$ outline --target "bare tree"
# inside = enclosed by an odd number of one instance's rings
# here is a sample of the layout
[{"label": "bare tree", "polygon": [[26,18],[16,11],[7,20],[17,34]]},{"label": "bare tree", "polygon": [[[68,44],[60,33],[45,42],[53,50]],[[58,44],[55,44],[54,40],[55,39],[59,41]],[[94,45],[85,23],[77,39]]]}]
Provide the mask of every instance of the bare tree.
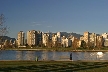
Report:
[{"label": "bare tree", "polygon": [[0,44],[2,44],[3,37],[8,33],[8,29],[10,29],[3,23],[5,23],[5,19],[4,14],[1,14],[0,17]]},{"label": "bare tree", "polygon": [[0,36],[5,36],[8,32],[8,28],[9,27],[5,26],[4,22],[5,24],[5,18],[3,14],[1,14],[0,17]]}]

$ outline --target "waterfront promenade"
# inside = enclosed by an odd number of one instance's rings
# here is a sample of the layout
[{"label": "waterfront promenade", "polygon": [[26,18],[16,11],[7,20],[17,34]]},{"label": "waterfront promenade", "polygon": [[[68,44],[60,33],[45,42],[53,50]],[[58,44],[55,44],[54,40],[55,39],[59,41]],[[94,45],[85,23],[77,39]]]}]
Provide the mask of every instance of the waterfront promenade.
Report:
[{"label": "waterfront promenade", "polygon": [[76,50],[64,49],[60,48],[62,49],[52,49],[54,48],[50,49],[52,48],[48,49],[45,49],[41,48],[43,49],[39,48],[35,48],[31,49],[33,48],[29,49],[27,49],[21,48],[23,49],[19,48],[15,48],[11,49],[2,49],[5,50],[20,50],[24,51],[22,50],[27,51],[27,50],[30,51],[62,51],[66,52],[64,51],[68,52],[66,51],[71,52],[108,52],[108,50]]}]

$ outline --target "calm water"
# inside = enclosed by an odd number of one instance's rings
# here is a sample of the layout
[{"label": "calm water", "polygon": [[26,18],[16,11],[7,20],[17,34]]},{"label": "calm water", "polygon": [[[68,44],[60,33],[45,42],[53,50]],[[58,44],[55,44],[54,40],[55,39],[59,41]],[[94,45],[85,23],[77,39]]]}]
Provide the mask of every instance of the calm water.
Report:
[{"label": "calm water", "polygon": [[72,58],[74,61],[79,60],[108,60],[108,52],[64,52],[50,51],[21,51],[7,50],[1,50],[0,53],[0,60],[35,60],[36,56],[40,57],[39,58],[39,60],[69,60],[70,56],[70,53],[72,53]]}]

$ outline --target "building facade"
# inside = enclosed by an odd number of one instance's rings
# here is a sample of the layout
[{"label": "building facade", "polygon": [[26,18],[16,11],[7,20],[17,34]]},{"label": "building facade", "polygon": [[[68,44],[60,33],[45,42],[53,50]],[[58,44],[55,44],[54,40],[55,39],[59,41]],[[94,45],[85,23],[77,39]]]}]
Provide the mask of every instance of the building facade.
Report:
[{"label": "building facade", "polygon": [[57,32],[58,43],[59,42],[61,42],[61,32]]},{"label": "building facade", "polygon": [[108,39],[108,33],[104,33],[102,34],[103,38],[104,39]]},{"label": "building facade", "polygon": [[72,40],[69,39],[64,36],[63,36],[61,40],[61,43],[63,47],[70,47],[72,44]]},{"label": "building facade", "polygon": [[46,34],[44,34],[43,32],[42,37],[42,44],[43,42],[44,46],[47,46],[49,39],[50,39],[49,34],[44,33]]},{"label": "building facade", "polygon": [[37,34],[37,45],[42,44],[42,32],[38,31]]},{"label": "building facade", "polygon": [[108,39],[105,39],[104,42],[104,46],[107,47],[108,47]]},{"label": "building facade", "polygon": [[19,31],[21,32],[18,32],[17,42],[18,46],[22,46],[25,45],[25,33],[23,31]]},{"label": "building facade", "polygon": [[29,46],[33,46],[31,45],[36,46],[37,44],[37,31],[33,30],[29,31],[27,31],[27,43]]},{"label": "building facade", "polygon": [[91,46],[94,47],[96,46],[96,34],[95,33],[91,33],[90,36],[89,41],[90,39]]},{"label": "building facade", "polygon": [[57,35],[53,35],[52,38],[52,43],[54,47],[57,41]]},{"label": "building facade", "polygon": [[84,40],[87,44],[89,41],[89,32],[85,31],[87,32],[84,32]]}]

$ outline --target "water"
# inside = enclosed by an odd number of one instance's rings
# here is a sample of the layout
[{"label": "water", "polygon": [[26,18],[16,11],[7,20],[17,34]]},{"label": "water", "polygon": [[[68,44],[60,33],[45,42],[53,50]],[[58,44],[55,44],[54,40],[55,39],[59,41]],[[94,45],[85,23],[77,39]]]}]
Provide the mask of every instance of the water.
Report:
[{"label": "water", "polygon": [[0,60],[33,60],[34,61],[37,55],[39,58],[39,60],[64,60],[65,61],[70,60],[70,53],[72,53],[72,59],[73,61],[82,60],[108,60],[108,52],[65,52],[51,51],[22,51],[8,50],[1,50],[0,53]]}]

